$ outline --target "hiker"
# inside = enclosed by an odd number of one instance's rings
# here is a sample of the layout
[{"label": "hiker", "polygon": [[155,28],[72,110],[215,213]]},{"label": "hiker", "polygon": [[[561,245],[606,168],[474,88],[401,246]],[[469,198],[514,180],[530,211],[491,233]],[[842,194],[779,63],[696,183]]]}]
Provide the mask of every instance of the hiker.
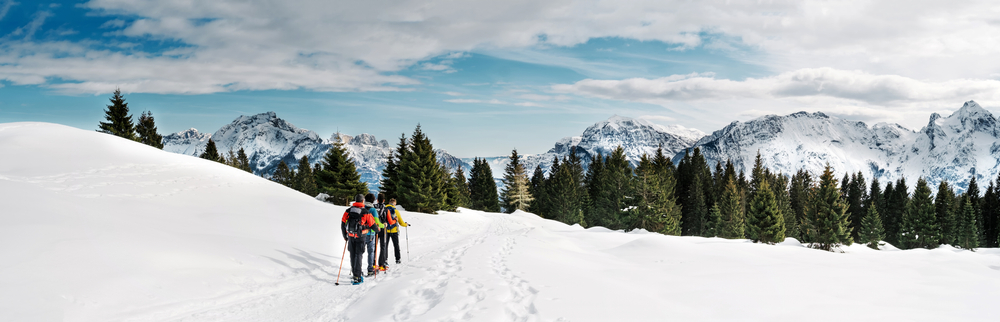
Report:
[{"label": "hiker", "polygon": [[368,258],[368,276],[374,275],[377,267],[376,258],[376,250],[377,240],[379,236],[378,233],[381,229],[384,229],[384,225],[378,220],[378,213],[373,204],[375,196],[370,193],[364,196],[364,205],[365,209],[373,218],[376,225],[373,229],[368,231],[364,241],[367,246]]},{"label": "hiker", "polygon": [[[378,255],[378,271],[384,271],[388,268],[387,265],[388,251],[387,253],[388,241],[385,227],[378,232],[379,247],[382,251]],[[378,217],[381,223],[388,228],[388,224],[385,211],[385,194],[379,193],[377,198],[377,202],[374,206],[378,211]]]},{"label": "hiker", "polygon": [[345,241],[350,252],[350,261],[352,269],[352,284],[359,284],[363,282],[362,269],[362,258],[365,246],[364,237],[377,227],[374,217],[365,208],[363,195],[359,194],[354,198],[355,202],[344,213],[341,226],[342,234]]},{"label": "hiker", "polygon": [[[399,211],[395,208],[396,204],[396,199],[389,199],[388,203],[385,207],[385,215],[386,235],[386,240],[385,244],[387,245],[389,239],[392,241],[393,245],[396,264],[401,264],[401,258],[398,235],[399,230],[398,226],[407,227],[410,225],[401,218]],[[383,254],[387,254],[387,246],[383,247]]]}]

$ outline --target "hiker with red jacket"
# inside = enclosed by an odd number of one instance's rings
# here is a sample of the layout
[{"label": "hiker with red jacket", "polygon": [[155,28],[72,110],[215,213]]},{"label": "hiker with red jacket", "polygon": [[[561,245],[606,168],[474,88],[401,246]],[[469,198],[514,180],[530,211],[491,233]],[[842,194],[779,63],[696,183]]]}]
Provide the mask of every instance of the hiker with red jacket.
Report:
[{"label": "hiker with red jacket", "polygon": [[341,229],[343,237],[347,243],[347,247],[350,252],[350,261],[352,269],[352,284],[356,285],[363,282],[362,267],[362,259],[365,249],[365,236],[368,236],[371,231],[376,230],[378,226],[374,218],[365,206],[363,195],[359,194],[355,198],[355,202],[345,212],[342,219]]}]

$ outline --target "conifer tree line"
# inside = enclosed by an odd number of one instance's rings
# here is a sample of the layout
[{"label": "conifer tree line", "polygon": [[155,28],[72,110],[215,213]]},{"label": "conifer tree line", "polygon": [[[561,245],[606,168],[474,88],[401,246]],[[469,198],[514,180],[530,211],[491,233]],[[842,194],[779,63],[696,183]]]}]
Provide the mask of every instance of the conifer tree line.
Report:
[{"label": "conifer tree line", "polygon": [[912,190],[904,178],[883,185],[876,179],[868,182],[861,172],[835,177],[833,168],[828,165],[818,178],[802,169],[789,176],[766,169],[759,153],[749,176],[736,170],[731,161],[709,166],[698,148],[687,151],[677,165],[660,150],[653,156],[644,155],[633,169],[620,146],[607,156],[597,155],[591,159],[589,168],[584,170],[574,151],[562,159],[555,159],[548,173],[537,166],[528,182],[531,201],[527,209],[543,217],[586,227],[601,226],[618,230],[644,229],[665,234],[743,239],[764,243],[779,243],[789,236],[818,249],[829,250],[856,242],[878,249],[887,242],[901,249],[937,247],[946,244],[965,249],[981,247],[997,247],[1000,241],[1000,177],[990,184],[982,196],[974,177],[965,193],[957,194],[949,182],[941,182],[935,195],[924,178],[919,178]]},{"label": "conifer tree line", "polygon": [[[547,174],[540,166],[526,170],[516,149],[511,152],[499,190],[488,160],[475,158],[468,179],[460,165],[454,172],[440,162],[429,139],[418,124],[410,138],[402,134],[382,173],[381,192],[409,210],[430,213],[462,207],[493,212],[528,211],[550,219],[585,227],[600,226],[618,230],[643,229],[664,234],[742,239],[774,244],[791,237],[825,251],[857,242],[879,249],[881,240],[902,249],[931,248],[946,244],[965,249],[1000,246],[1000,176],[989,183],[983,194],[973,175],[965,192],[958,194],[946,180],[939,184],[935,195],[925,179],[919,177],[912,191],[905,178],[881,185],[877,178],[868,183],[861,171],[836,179],[829,164],[818,178],[801,169],[790,176],[765,169],[759,153],[750,174],[737,173],[731,161],[709,165],[698,148],[687,150],[677,165],[659,148],[654,156],[643,155],[634,169],[620,146],[607,155],[592,156],[586,169],[574,148],[565,158],[554,158]],[[271,180],[312,196],[325,193],[329,201],[341,205],[369,191],[339,138],[319,163],[312,166],[308,156],[279,162]],[[117,88],[105,110],[105,122],[100,122],[98,131],[163,149],[162,136],[158,133],[152,113],[144,110],[135,124],[124,97]],[[244,150],[220,152],[211,138],[200,158],[217,161],[252,173],[252,167]],[[298,165],[293,170],[288,162]]]},{"label": "conifer tree line", "polygon": [[140,115],[138,124],[133,123],[133,117],[130,113],[129,106],[121,92],[117,88],[110,99],[111,105],[107,105],[105,111],[105,118],[107,122],[99,122],[99,132],[110,134],[135,141],[161,149],[163,148],[162,137],[157,131],[154,118],[151,112],[145,111]]}]

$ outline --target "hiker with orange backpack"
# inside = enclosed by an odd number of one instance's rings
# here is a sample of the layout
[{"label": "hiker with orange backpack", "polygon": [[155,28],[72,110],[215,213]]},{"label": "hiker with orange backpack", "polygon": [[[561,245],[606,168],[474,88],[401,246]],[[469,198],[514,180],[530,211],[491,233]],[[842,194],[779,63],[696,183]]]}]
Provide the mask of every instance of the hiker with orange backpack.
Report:
[{"label": "hiker with orange backpack", "polygon": [[362,268],[362,257],[364,253],[365,243],[365,236],[368,236],[370,232],[378,227],[377,223],[369,211],[365,208],[363,195],[359,194],[354,198],[355,202],[345,212],[342,218],[341,228],[343,237],[347,243],[347,247],[350,251],[350,255],[352,271],[352,284],[357,285],[363,283]]},{"label": "hiker with orange backpack", "polygon": [[[384,215],[386,231],[386,237],[383,246],[383,258],[387,259],[388,241],[391,240],[393,245],[395,258],[397,264],[401,264],[401,256],[398,236],[399,226],[406,227],[411,226],[403,220],[397,208],[396,210],[396,200],[391,198],[385,206]],[[387,267],[384,259],[381,263],[383,270]]]}]

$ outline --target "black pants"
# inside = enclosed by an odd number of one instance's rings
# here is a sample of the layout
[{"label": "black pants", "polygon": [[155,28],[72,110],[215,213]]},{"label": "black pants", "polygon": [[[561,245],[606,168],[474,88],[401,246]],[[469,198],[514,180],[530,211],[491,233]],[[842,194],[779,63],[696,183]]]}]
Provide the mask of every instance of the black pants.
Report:
[{"label": "black pants", "polygon": [[378,266],[387,266],[386,263],[388,256],[387,247],[388,243],[388,239],[383,236],[388,236],[384,233],[383,229],[379,234],[379,246],[380,252],[378,255]]},{"label": "black pants", "polygon": [[[386,244],[390,238],[393,244],[395,258],[397,262],[400,261],[400,249],[399,245],[398,232],[396,233],[387,233]],[[383,247],[386,251],[385,253],[387,258],[387,247]]]},{"label": "black pants", "polygon": [[349,238],[347,247],[350,254],[350,259],[352,275],[355,277],[363,277],[362,266],[362,259],[364,255],[365,251],[365,244],[362,238]]}]

